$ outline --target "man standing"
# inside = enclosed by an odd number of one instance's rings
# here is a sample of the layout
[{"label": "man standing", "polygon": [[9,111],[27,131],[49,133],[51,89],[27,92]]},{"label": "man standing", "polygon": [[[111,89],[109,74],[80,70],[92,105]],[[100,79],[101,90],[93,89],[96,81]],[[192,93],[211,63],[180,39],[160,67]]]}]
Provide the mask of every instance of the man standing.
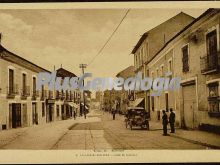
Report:
[{"label": "man standing", "polygon": [[162,121],[163,127],[163,135],[165,136],[169,135],[167,134],[167,130],[168,118],[166,113],[164,109],[162,112],[163,112],[162,120],[164,121]]},{"label": "man standing", "polygon": [[73,113],[74,117],[74,121],[76,118],[76,111],[74,109]]},{"label": "man standing", "polygon": [[116,110],[112,109],[114,110],[112,110],[113,120],[115,120],[115,116]]},{"label": "man standing", "polygon": [[171,131],[171,133],[175,133],[175,113],[174,113],[172,108],[170,108],[170,113],[169,120]]}]

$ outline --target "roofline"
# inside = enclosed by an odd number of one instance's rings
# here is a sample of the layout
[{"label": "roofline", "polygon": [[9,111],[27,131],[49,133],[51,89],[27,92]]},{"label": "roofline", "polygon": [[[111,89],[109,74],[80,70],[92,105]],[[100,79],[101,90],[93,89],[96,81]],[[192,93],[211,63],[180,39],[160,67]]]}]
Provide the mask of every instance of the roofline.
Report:
[{"label": "roofline", "polygon": [[[12,52],[8,50],[0,44],[0,48],[4,51],[5,51],[10,54],[28,63],[35,66],[36,67],[41,69],[47,72],[52,73],[50,71],[46,70],[46,69],[41,67],[37,65],[32,62],[28,61],[28,60],[23,58],[23,57],[20,56],[15,54]],[[7,60],[6,58],[5,60]]]},{"label": "roofline", "polygon": [[70,72],[68,73],[75,75],[72,77],[77,77],[77,75],[72,72],[69,71],[61,67],[59,68],[55,71],[59,71],[57,70],[62,69],[66,71],[66,72]]},{"label": "roofline", "polygon": [[[208,14],[212,11],[214,10],[214,8],[210,8],[207,10],[197,18],[191,22],[191,23],[186,26],[179,32],[166,43],[153,57],[148,61],[143,64],[149,64],[162,50],[166,48],[166,46],[180,35],[194,24],[200,20],[202,18]],[[220,12],[219,10],[218,12]]]},{"label": "roofline", "polygon": [[132,54],[134,54],[141,45],[146,38],[147,38],[148,34],[147,32],[143,34],[133,49],[131,53]]},{"label": "roofline", "polygon": [[181,11],[182,12],[180,12],[174,16],[159,24],[146,32],[145,32],[139,40],[137,44],[136,44],[131,53],[132,54],[134,54],[140,46],[142,43],[147,37],[148,36],[144,37],[144,35],[146,35],[151,31],[164,23],[172,19],[178,15],[182,13],[183,13],[188,16],[194,19],[194,20],[196,19],[192,16],[186,13]]},{"label": "roofline", "polygon": [[131,67],[135,67],[132,65],[131,65],[127,67],[118,73],[117,72],[116,76],[117,78],[120,74],[121,73],[127,69]]}]

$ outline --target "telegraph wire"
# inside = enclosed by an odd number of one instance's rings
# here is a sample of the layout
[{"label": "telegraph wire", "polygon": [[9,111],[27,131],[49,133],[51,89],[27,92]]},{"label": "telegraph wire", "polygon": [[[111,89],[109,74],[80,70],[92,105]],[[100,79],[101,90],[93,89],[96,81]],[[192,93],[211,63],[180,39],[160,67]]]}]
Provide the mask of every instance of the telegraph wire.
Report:
[{"label": "telegraph wire", "polygon": [[98,56],[99,56],[108,43],[116,32],[122,23],[124,19],[125,19],[128,14],[130,10],[131,9],[128,9],[125,14],[121,20],[118,25],[110,36],[105,43],[98,52],[91,60],[87,65],[88,67],[97,57]]}]

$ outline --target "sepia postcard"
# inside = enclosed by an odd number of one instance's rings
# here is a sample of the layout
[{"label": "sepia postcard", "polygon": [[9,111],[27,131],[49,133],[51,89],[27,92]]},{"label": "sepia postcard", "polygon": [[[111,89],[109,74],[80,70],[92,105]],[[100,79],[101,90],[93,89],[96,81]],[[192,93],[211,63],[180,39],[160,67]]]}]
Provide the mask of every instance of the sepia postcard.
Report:
[{"label": "sepia postcard", "polygon": [[103,3],[38,3],[0,4],[0,163],[106,163],[198,162],[220,162],[220,156],[220,2],[109,2]]}]

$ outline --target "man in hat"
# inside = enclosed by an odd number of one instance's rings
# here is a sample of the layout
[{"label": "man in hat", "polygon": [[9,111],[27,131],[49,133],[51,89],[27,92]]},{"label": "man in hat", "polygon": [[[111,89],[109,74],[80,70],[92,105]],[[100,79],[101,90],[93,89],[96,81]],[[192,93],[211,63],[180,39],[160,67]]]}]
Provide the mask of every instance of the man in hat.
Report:
[{"label": "man in hat", "polygon": [[162,120],[163,128],[163,135],[165,136],[169,135],[167,133],[167,130],[168,118],[165,110],[161,111],[163,112]]},{"label": "man in hat", "polygon": [[172,108],[170,108],[169,122],[170,123],[171,133],[175,133],[175,113],[174,113]]}]

